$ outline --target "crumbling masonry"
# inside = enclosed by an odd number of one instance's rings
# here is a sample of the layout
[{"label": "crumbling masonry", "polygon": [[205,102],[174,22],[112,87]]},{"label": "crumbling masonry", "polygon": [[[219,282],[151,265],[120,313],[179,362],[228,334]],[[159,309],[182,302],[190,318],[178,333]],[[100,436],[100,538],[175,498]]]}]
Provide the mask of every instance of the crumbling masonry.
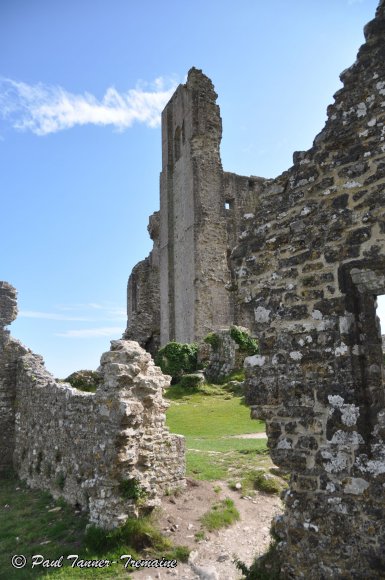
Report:
[{"label": "crumbling masonry", "polygon": [[[343,88],[336,93],[334,104],[329,107],[327,123],[309,151],[294,153],[294,165],[276,179],[244,178],[222,172],[219,154],[221,124],[212,84],[199,70],[191,69],[186,85],[179,87],[163,113],[163,163],[160,213],[154,219],[160,224],[148,266],[154,267],[152,284],[159,289],[160,302],[149,310],[140,299],[146,286],[146,277],[130,280],[128,336],[145,336],[162,344],[171,339],[191,341],[232,322],[247,325],[260,340],[260,354],[247,359],[247,400],[254,416],[266,419],[269,448],[274,462],[291,473],[290,489],[285,496],[285,513],[276,523],[283,578],[368,578],[385,578],[385,413],[383,365],[379,325],[376,316],[376,297],[385,292],[385,0],[381,0],[374,20],[365,27],[366,43],[360,48],[356,63],[341,74]],[[134,305],[140,305],[150,316],[144,319]]]},{"label": "crumbling masonry", "polygon": [[0,475],[14,468],[18,475],[32,487],[48,490],[54,497],[62,496],[70,503],[88,511],[90,521],[104,528],[116,527],[127,519],[149,511],[159,503],[162,493],[184,485],[184,438],[178,435],[171,435],[165,425],[165,410],[167,405],[162,396],[162,389],[169,384],[169,379],[154,364],[150,356],[137,343],[123,340],[112,341],[111,351],[102,354],[100,371],[104,380],[95,393],[81,392],[65,383],[58,383],[44,367],[43,360],[12,338],[5,328],[17,317],[16,290],[6,282],[0,282]]}]

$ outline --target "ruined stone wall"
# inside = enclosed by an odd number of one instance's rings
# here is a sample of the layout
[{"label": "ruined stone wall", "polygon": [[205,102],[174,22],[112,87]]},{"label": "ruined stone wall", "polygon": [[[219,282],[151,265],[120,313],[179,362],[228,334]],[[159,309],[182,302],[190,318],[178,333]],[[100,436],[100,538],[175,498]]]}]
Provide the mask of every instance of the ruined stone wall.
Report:
[{"label": "ruined stone wall", "polygon": [[143,348],[153,356],[155,355],[160,345],[160,306],[159,283],[159,233],[160,221],[159,212],[155,212],[149,219],[148,231],[153,242],[153,248],[148,257],[136,265],[130,275],[127,288],[127,312],[128,320],[124,338],[137,341]]},{"label": "ruined stone wall", "polygon": [[235,370],[242,370],[246,356],[245,352],[241,350],[238,344],[231,336],[231,329],[220,329],[214,333],[214,342],[201,344],[198,353],[198,361],[204,365],[204,375],[209,382],[217,383],[221,381]]},{"label": "ruined stone wall", "polygon": [[[166,491],[184,485],[184,438],[170,433],[165,426],[165,410],[167,405],[162,395],[163,388],[169,384],[169,379],[154,364],[150,356],[135,342],[118,340],[111,342],[111,350],[102,356],[100,370],[103,380],[95,393],[81,392],[64,383],[57,383],[44,366],[42,359],[21,346],[17,354],[13,347],[12,374],[8,372],[9,344],[0,343],[0,400],[8,404],[1,406],[0,433],[8,435],[1,438],[0,456],[8,468],[13,465],[18,475],[32,487],[48,490],[54,497],[62,496],[70,503],[89,511],[90,521],[106,528],[111,528],[123,523],[126,519],[148,511],[160,503],[160,497]],[[0,306],[9,307],[9,285],[0,286]],[[7,393],[12,393],[11,404],[7,403]],[[2,322],[10,320],[2,315]]]},{"label": "ruined stone wall", "polygon": [[376,296],[385,292],[385,6],[382,0],[376,18],[365,27],[366,44],[360,49],[356,63],[341,75],[344,87],[336,93],[334,104],[329,107],[327,123],[309,151],[295,154],[293,167],[273,181],[267,182],[259,195],[253,219],[245,220],[241,243],[233,251],[232,260],[237,273],[239,301],[254,319],[253,332],[260,340],[260,354],[247,359],[247,400],[255,417],[266,419],[269,448],[274,462],[291,473],[290,488],[285,498],[286,511],[277,523],[284,578],[383,578],[385,567],[385,409],[381,336],[375,310]]},{"label": "ruined stone wall", "polygon": [[16,289],[6,282],[0,282],[0,447],[1,451],[0,456],[0,474],[6,473],[10,471],[12,467],[13,455],[15,443],[14,431],[15,417],[15,402],[17,359],[29,351],[11,337],[9,331],[5,329],[17,316],[17,312]]}]

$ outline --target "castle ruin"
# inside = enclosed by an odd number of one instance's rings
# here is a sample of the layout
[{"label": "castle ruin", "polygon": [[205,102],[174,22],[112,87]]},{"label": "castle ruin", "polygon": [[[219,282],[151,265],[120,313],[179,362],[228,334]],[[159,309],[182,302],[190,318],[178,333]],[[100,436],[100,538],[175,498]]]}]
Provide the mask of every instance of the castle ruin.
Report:
[{"label": "castle ruin", "polygon": [[[190,342],[231,323],[245,324],[260,341],[260,353],[246,359],[246,397],[255,418],[265,418],[270,451],[274,463],[291,473],[290,489],[285,496],[285,513],[275,522],[283,578],[327,578],[366,579],[385,578],[385,410],[384,371],[380,328],[376,313],[376,297],[385,293],[385,0],[380,1],[375,18],[364,29],[366,43],[360,48],[355,64],[341,74],[343,87],[335,94],[324,129],[315,139],[311,150],[294,153],[293,166],[275,179],[248,178],[222,172],[219,153],[221,122],[212,84],[199,70],[191,69],[186,85],[180,86],[162,114],[162,163],[160,212],[151,217],[150,229],[155,245],[150,257],[135,268],[128,286],[128,336],[152,347],[173,340]],[[145,297],[151,283],[152,304]]]},{"label": "castle ruin", "polygon": [[[129,281],[129,322],[125,337],[138,340],[151,353],[171,339],[190,342],[233,322],[248,326],[259,340],[260,353],[246,359],[246,397],[255,418],[265,418],[270,453],[275,464],[292,473],[284,513],[275,523],[283,579],[380,579],[385,577],[385,411],[384,370],[380,330],[376,312],[376,297],[385,294],[385,2],[381,0],[374,19],[365,28],[365,43],[360,49],[355,64],[340,75],[343,83],[328,111],[327,123],[308,151],[294,153],[293,166],[275,179],[248,178],[222,172],[219,153],[221,122],[212,83],[199,70],[191,69],[186,85],[180,86],[162,114],[163,162],[160,211],[151,217],[149,230],[155,245],[149,257],[135,267]],[[128,340],[113,341],[111,351],[102,356],[103,383],[95,394],[83,393],[57,382],[45,369],[40,358],[11,338],[6,328],[16,316],[15,290],[8,284],[0,282],[0,472],[14,465],[18,474],[29,483],[89,509],[92,521],[111,528],[138,511],[137,503],[126,495],[136,485],[143,491],[144,507],[152,508],[165,488],[183,484],[183,438],[169,434],[164,425],[164,403],[160,392],[167,381],[140,346]]]}]

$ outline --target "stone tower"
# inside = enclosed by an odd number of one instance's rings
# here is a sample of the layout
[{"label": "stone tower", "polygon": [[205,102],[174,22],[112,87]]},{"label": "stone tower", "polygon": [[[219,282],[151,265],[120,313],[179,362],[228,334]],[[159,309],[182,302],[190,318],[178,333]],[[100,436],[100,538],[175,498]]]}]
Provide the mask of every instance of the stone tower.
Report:
[{"label": "stone tower", "polygon": [[193,68],[189,71],[187,83],[179,86],[162,114],[162,170],[160,184],[160,286],[161,345],[173,340],[180,342],[191,342],[205,335],[209,331],[228,324],[230,316],[230,298],[226,286],[230,281],[226,258],[227,244],[225,205],[223,197],[223,174],[219,150],[222,132],[222,124],[213,84],[200,70]]},{"label": "stone tower", "polygon": [[222,124],[212,81],[198,69],[193,68],[189,71],[186,84],[178,87],[162,114],[162,170],[160,180],[160,210],[150,217],[149,232],[154,244],[149,256],[133,268],[128,285],[128,324],[125,337],[137,341],[152,354],[169,341],[188,342],[198,341],[209,332],[237,323],[249,326],[237,306],[236,295],[232,292],[235,273],[231,270],[230,255],[245,227],[244,222],[253,217],[259,194],[266,180],[256,177],[245,177],[223,171],[220,156]]}]

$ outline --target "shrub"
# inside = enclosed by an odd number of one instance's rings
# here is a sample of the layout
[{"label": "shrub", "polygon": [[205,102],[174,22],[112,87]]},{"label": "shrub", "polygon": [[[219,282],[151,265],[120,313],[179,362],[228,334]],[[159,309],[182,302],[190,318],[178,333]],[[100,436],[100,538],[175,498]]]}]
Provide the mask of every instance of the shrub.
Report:
[{"label": "shrub", "polygon": [[64,380],[72,385],[71,386],[80,390],[88,392],[95,392],[97,388],[100,384],[102,382],[102,378],[99,372],[90,370],[81,370],[73,373]]},{"label": "shrub", "polygon": [[106,530],[93,525],[87,526],[85,538],[85,543],[88,550],[98,555],[104,555],[105,553],[113,550],[131,554],[134,559],[140,559],[140,554],[144,552],[145,556],[163,557],[170,560],[175,559],[185,563],[188,559],[190,551],[188,547],[184,546],[173,546],[172,542],[161,534],[149,516],[137,519],[129,519],[121,526],[112,530]]},{"label": "shrub", "polygon": [[198,345],[194,343],[190,344],[186,344],[174,342],[170,342],[160,349],[156,355],[155,362],[161,369],[163,373],[171,375],[173,379],[173,382],[177,382],[183,374],[194,373],[197,369],[197,361]]},{"label": "shrub", "polygon": [[195,389],[203,382],[204,378],[201,374],[186,374],[181,377],[179,384],[182,388],[191,389]]},{"label": "shrub", "polygon": [[249,356],[251,356],[258,353],[259,349],[257,340],[250,337],[248,331],[237,326],[232,326],[230,329],[230,335],[233,340],[239,345],[240,350],[244,352]]}]

